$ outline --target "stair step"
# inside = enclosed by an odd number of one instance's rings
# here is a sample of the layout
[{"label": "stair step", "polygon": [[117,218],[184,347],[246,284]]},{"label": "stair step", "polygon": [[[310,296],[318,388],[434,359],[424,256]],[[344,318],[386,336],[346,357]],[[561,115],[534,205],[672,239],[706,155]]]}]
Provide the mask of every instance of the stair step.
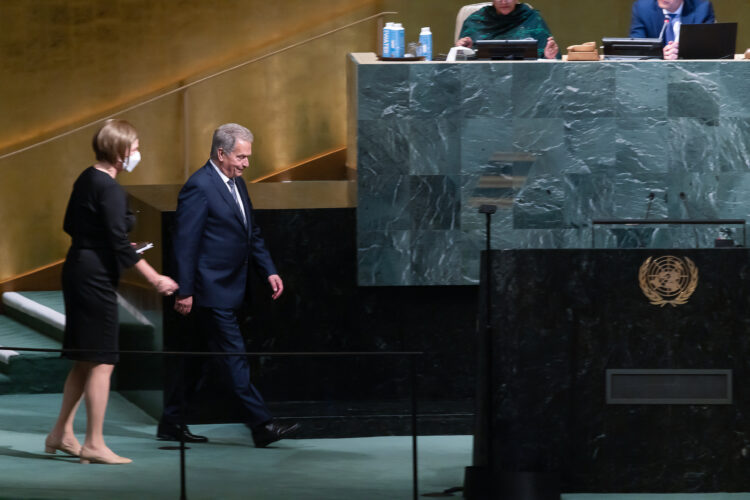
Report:
[{"label": "stair step", "polygon": [[40,292],[7,292],[2,295],[3,304],[7,315],[15,320],[28,326],[33,329],[61,342],[62,340],[65,322],[64,307],[61,291],[42,291]]},{"label": "stair step", "polygon": [[[42,334],[30,327],[15,320],[15,319],[0,314],[0,345],[34,348],[53,349],[57,349],[61,348],[61,342]],[[22,355],[37,357],[55,357],[60,355],[57,353],[37,352],[26,352]]]},{"label": "stair step", "polygon": [[[71,364],[69,360],[61,358],[59,352],[43,352],[13,351],[4,350],[0,347],[0,373],[10,380],[3,387],[3,393],[27,393],[60,392]],[[0,315],[0,346],[50,349],[61,349],[61,343],[7,316]]]},{"label": "stair step", "polygon": [[[65,310],[62,290],[54,291],[37,291],[7,292],[3,294],[2,299],[8,316],[52,338],[62,342],[65,324]],[[153,349],[152,340],[154,327],[153,321],[118,294],[119,309],[118,313],[121,335],[127,339],[133,337],[128,348]]]},{"label": "stair step", "polygon": [[[63,315],[65,314],[64,298],[61,290],[54,291],[34,291],[12,292],[17,294],[42,306],[57,312]],[[152,326],[148,318],[126,300],[118,295],[119,313],[119,321],[121,325],[148,326]]]},{"label": "stair step", "polygon": [[[6,292],[1,296],[8,316],[0,316],[0,345],[23,347],[57,349],[61,347],[65,327],[64,302],[62,291]],[[4,350],[0,346],[0,374],[10,375],[12,392],[48,392],[52,390],[61,390],[70,361],[60,358],[59,353],[20,352],[15,354]],[[156,311],[140,311],[118,294],[120,329],[120,349],[125,350],[140,350],[151,351],[160,349],[154,334],[155,330],[154,323],[160,324],[160,314]],[[128,389],[139,387],[149,387],[154,384],[144,386],[144,378],[159,371],[161,360],[128,355],[123,355],[112,384]],[[4,386],[3,391],[8,392]]]}]

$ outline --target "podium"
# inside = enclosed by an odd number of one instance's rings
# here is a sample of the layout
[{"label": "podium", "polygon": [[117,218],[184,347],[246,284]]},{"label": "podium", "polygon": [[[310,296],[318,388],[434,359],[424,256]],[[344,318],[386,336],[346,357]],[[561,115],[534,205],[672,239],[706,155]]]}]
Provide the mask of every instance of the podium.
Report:
[{"label": "podium", "polygon": [[561,492],[733,492],[750,490],[750,478],[746,473],[750,452],[748,425],[750,402],[743,383],[748,377],[750,287],[748,283],[750,252],[743,248],[718,249],[499,250],[489,252],[491,276],[492,376],[493,392],[491,404],[494,477],[529,474],[559,480]]}]

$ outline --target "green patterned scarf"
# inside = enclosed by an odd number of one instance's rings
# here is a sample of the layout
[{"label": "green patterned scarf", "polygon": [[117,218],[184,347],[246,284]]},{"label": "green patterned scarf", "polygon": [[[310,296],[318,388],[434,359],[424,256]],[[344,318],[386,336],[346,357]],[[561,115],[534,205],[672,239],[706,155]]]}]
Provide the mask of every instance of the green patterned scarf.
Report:
[{"label": "green patterned scarf", "polygon": [[482,40],[515,40],[527,38],[535,38],[538,42],[538,58],[544,58],[544,52],[547,42],[547,38],[551,36],[550,30],[538,11],[531,8],[526,4],[518,4],[512,12],[506,15],[499,14],[492,5],[487,6],[470,15],[464,22],[459,38],[470,36],[473,41]]}]

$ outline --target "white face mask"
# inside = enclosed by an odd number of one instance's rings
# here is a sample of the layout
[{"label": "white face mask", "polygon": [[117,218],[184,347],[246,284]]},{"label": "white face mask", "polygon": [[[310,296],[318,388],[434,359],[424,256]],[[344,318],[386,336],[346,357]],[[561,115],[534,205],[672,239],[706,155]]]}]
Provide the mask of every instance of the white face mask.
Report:
[{"label": "white face mask", "polygon": [[123,161],[123,169],[128,172],[132,172],[137,166],[141,159],[141,155],[139,151],[135,151],[137,152],[132,153],[128,158]]}]

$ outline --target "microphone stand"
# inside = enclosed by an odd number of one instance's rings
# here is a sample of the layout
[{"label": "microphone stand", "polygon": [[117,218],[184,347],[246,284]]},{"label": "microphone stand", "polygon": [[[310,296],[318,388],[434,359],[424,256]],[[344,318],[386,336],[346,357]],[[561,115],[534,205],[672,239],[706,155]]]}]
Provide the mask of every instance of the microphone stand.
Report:
[{"label": "microphone stand", "polygon": [[494,494],[495,484],[494,485],[493,418],[494,413],[492,405],[494,389],[492,372],[493,360],[493,342],[491,314],[492,310],[492,301],[491,215],[496,213],[497,207],[493,205],[481,205],[478,212],[486,215],[486,245],[484,262],[485,266],[485,319],[484,331],[480,328],[478,332],[477,347],[478,351],[477,388],[476,394],[477,398],[473,458],[473,465],[465,469],[464,492],[464,498],[468,500],[490,500],[496,498]]}]

